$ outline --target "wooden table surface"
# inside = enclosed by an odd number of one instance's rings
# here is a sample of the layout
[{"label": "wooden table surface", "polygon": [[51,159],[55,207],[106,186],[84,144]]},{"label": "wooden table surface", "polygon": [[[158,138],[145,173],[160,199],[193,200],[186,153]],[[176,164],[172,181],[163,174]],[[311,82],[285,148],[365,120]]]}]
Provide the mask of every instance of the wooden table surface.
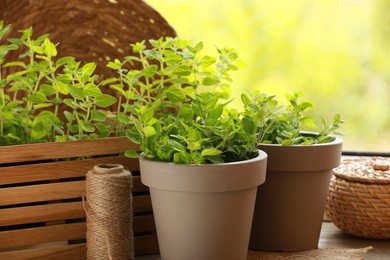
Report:
[{"label": "wooden table surface", "polygon": [[319,248],[363,248],[371,246],[375,249],[369,251],[364,259],[373,260],[381,260],[390,259],[390,239],[385,240],[381,240],[367,239],[356,237],[345,233],[338,229],[333,223],[329,222],[324,222],[322,226],[321,234],[319,242]]},{"label": "wooden table surface", "polygon": [[[339,230],[333,223],[329,222],[324,222],[322,226],[321,234],[319,242],[319,248],[364,248],[369,246],[373,246],[374,250],[370,250],[366,255],[364,259],[367,260],[386,260],[390,259],[390,239],[384,240],[376,240],[364,239],[349,235]],[[139,256],[135,258],[138,260],[158,260],[160,259],[159,255],[148,255],[146,256]],[[247,259],[250,260],[250,258]]]}]

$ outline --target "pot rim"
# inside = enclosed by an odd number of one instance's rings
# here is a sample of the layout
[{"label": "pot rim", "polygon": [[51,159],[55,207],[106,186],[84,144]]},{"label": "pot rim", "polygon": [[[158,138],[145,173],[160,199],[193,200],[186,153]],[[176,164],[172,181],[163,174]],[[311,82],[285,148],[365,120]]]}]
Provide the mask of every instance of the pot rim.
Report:
[{"label": "pot rim", "polygon": [[212,164],[197,165],[193,164],[176,164],[169,162],[163,162],[140,158],[140,163],[141,179],[142,183],[151,188],[174,191],[197,192],[224,192],[242,190],[256,187],[264,183],[266,174],[267,154],[263,151],[259,150],[258,156],[248,160],[230,163]]},{"label": "pot rim", "polygon": [[228,165],[226,166],[235,165],[239,165],[245,163],[251,163],[260,160],[265,159],[269,156],[265,152],[258,148],[258,155],[253,158],[246,160],[231,162],[219,163],[211,164],[213,163],[207,164],[177,164],[172,162],[162,161],[155,160],[144,157],[144,153],[141,153],[141,155],[139,159],[142,160],[149,161],[158,164],[165,164],[181,166],[192,167],[217,167],[223,165]]},{"label": "pot rim", "polygon": [[268,154],[267,171],[270,172],[282,171],[289,172],[298,172],[319,171],[328,170],[336,167],[340,164],[340,160],[342,155],[342,147],[343,143],[342,139],[336,136],[334,141],[327,143],[308,145],[292,145],[270,144],[260,144],[258,148],[263,150]]},{"label": "pot rim", "polygon": [[[334,135],[329,135],[335,138],[336,139],[331,142],[325,143],[321,143],[306,145],[299,144],[289,145],[274,144],[262,143],[259,144],[258,147],[261,151],[261,146],[273,146],[292,147],[307,147],[320,146],[324,146],[335,145],[343,143],[343,139],[339,137]],[[317,135],[319,133],[311,132],[302,132],[304,135],[313,136]]]}]

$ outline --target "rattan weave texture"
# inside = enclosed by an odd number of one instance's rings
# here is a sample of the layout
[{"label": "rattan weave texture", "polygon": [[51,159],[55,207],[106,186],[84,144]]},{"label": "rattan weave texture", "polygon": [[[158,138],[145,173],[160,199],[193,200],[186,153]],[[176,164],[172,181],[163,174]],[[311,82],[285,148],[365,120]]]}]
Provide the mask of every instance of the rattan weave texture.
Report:
[{"label": "rattan weave texture", "polygon": [[[57,48],[61,56],[73,56],[78,60],[84,62],[97,62],[98,66],[97,71],[100,75],[110,76],[114,72],[106,69],[107,60],[125,57],[130,51],[130,44],[146,39],[154,39],[163,36],[176,36],[176,32],[158,12],[141,0],[0,0],[0,19],[5,21],[5,24],[12,24],[13,31],[10,36],[14,37],[19,35],[18,30],[33,26],[34,36],[38,36],[47,33],[52,41],[59,44]],[[10,55],[10,59],[15,59],[16,52]]]},{"label": "rattan weave texture", "polygon": [[342,162],[340,166],[334,169],[334,177],[331,182],[329,192],[326,212],[331,221],[339,228],[348,233],[361,237],[377,239],[390,239],[390,158],[356,158],[354,159],[347,159]]}]

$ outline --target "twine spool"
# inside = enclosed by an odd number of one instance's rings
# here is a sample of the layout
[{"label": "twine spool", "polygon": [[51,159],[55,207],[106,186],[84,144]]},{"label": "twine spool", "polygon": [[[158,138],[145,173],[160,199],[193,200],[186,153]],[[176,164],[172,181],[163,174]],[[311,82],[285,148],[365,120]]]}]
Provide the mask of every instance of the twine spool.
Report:
[{"label": "twine spool", "polygon": [[87,258],[92,260],[107,259],[121,260],[122,259],[134,259],[134,249],[133,245],[134,241],[132,224],[133,220],[132,201],[132,193],[131,195],[132,182],[131,173],[118,164],[103,164],[94,166],[93,170],[88,172],[86,178],[86,191],[87,201],[86,205],[87,221]]}]

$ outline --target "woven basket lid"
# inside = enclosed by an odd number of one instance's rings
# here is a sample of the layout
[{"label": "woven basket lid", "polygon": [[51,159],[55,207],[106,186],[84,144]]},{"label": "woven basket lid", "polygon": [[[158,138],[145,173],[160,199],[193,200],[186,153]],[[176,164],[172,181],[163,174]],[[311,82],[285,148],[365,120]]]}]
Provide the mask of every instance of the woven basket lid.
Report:
[{"label": "woven basket lid", "polygon": [[[82,62],[97,62],[96,72],[103,77],[113,76],[115,72],[106,68],[107,61],[117,58],[121,59],[130,54],[131,49],[130,44],[144,40],[155,39],[165,36],[176,36],[176,32],[158,12],[141,0],[28,0],[24,1],[18,0],[0,0],[0,20],[4,20],[5,24],[12,24],[12,31],[8,37],[20,37],[19,30],[32,26],[34,31],[33,38],[48,33],[52,42],[59,43],[57,47],[60,56],[72,56]],[[17,60],[18,52],[12,52],[8,54],[10,60]]]},{"label": "woven basket lid", "polygon": [[374,157],[368,157],[366,158],[361,158],[347,159],[343,160],[339,167],[333,169],[334,175],[345,180],[363,183],[374,184],[390,184],[390,158]]}]

